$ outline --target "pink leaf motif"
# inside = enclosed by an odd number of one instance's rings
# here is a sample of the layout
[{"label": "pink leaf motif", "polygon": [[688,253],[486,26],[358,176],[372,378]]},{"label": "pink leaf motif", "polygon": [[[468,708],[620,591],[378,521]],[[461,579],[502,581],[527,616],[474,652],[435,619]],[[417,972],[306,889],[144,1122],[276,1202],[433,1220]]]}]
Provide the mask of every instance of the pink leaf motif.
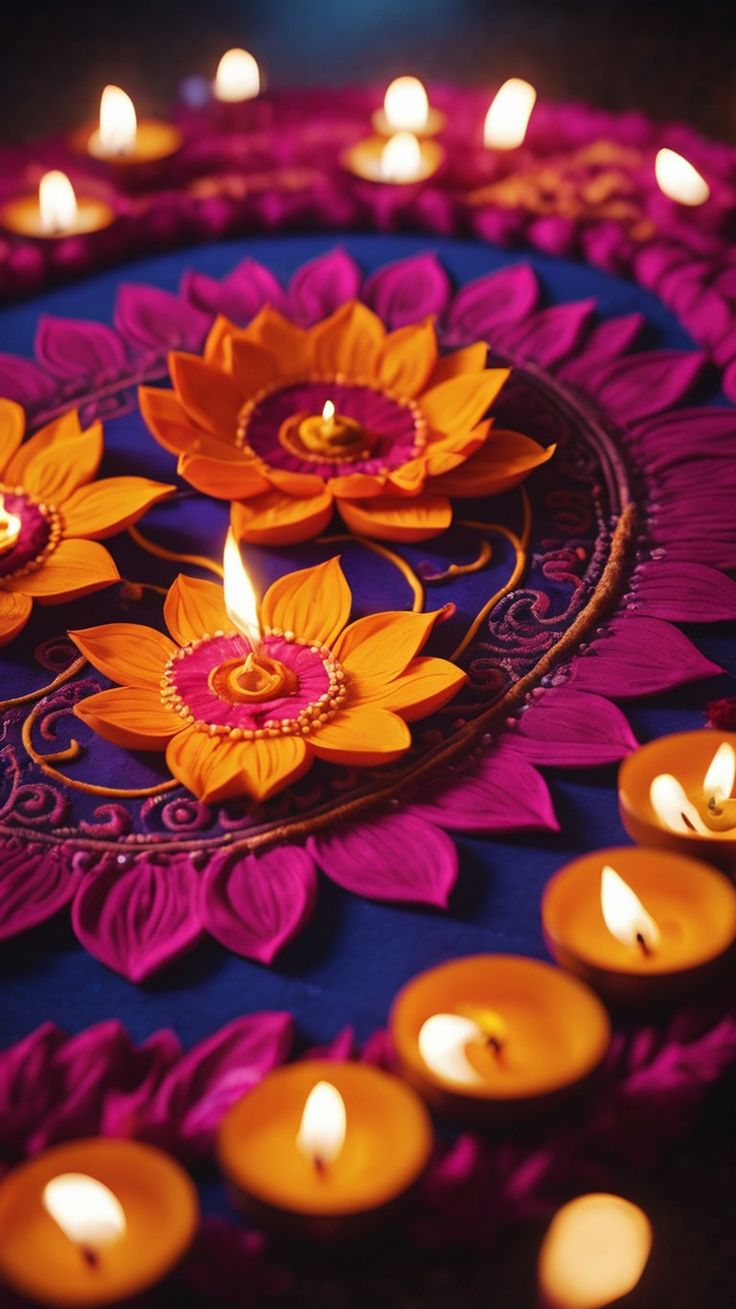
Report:
[{"label": "pink leaf motif", "polygon": [[53,389],[48,378],[36,364],[22,357],[8,354],[0,354],[0,395],[13,400],[22,405],[27,412],[31,412],[41,407],[52,395]]},{"label": "pink leaf motif", "polygon": [[449,325],[454,339],[465,342],[481,339],[493,342],[496,332],[503,327],[525,320],[534,310],[539,300],[540,290],[536,275],[530,266],[522,264],[493,273],[469,283],[455,295],[449,314]]},{"label": "pink leaf motif", "polygon": [[645,322],[644,316],[638,313],[633,313],[596,324],[591,330],[582,348],[575,358],[562,364],[558,374],[561,379],[583,385],[586,372],[593,363],[605,363],[627,353],[635,343],[643,330]]},{"label": "pink leaf motif", "polygon": [[392,813],[377,816],[369,821],[357,822],[309,839],[308,849],[327,876],[345,889],[369,898],[394,902],[406,902],[446,907],[458,873],[458,856],[454,843],[434,825],[415,815],[407,813]]},{"label": "pink leaf motif", "polygon": [[246,258],[234,270],[221,280],[191,271],[184,275],[181,286],[181,293],[186,300],[206,313],[224,315],[240,326],[249,322],[266,303],[279,310],[285,309],[285,298],[281,286],[269,270],[254,259]]},{"label": "pink leaf motif", "polygon": [[638,746],[627,720],[621,710],[602,697],[563,688],[551,688],[542,692],[520,716],[516,726],[502,735],[501,744],[521,753],[527,761],[536,765],[578,768],[599,766],[617,762]]},{"label": "pink leaf motif", "polygon": [[60,318],[44,315],[39,321],[35,344],[37,357],[57,378],[64,379],[100,381],[118,378],[124,373],[128,365],[128,358],[124,343],[113,329],[103,324]]},{"label": "pink leaf motif", "polygon": [[674,563],[659,560],[643,566],[635,591],[635,608],[642,615],[677,622],[716,622],[736,619],[736,582],[717,570],[701,564],[684,562]]},{"label": "pink leaf motif", "polygon": [[197,873],[185,856],[166,864],[156,864],[144,856],[122,872],[114,867],[86,881],[73,904],[72,921],[76,936],[95,958],[134,982],[140,982],[193,946],[202,934],[198,905],[199,889]]},{"label": "pink leaf motif", "polygon": [[140,1122],[146,1120],[148,1107],[164,1076],[182,1057],[182,1049],[177,1036],[169,1029],[162,1029],[152,1034],[140,1047],[131,1049],[124,1076],[119,1083],[106,1089],[98,1129],[101,1135],[120,1137],[135,1137],[138,1133]]},{"label": "pink leaf motif", "polygon": [[170,292],[145,285],[125,284],[119,288],[113,319],[118,332],[134,346],[160,351],[175,349],[197,351],[201,347],[213,317]]},{"label": "pink leaf motif", "polygon": [[658,694],[684,684],[719,674],[723,669],[704,657],[681,631],[658,619],[625,615],[610,622],[606,633],[592,642],[588,650],[574,660],[568,684],[578,690],[602,694],[617,699],[629,699]]},{"label": "pink leaf motif", "polygon": [[451,288],[447,273],[435,255],[430,253],[423,253],[394,263],[376,271],[367,278],[363,289],[362,298],[389,327],[396,328],[415,323],[432,314],[439,316],[444,312],[450,297]]},{"label": "pink leaf motif", "polygon": [[663,497],[658,511],[652,515],[649,526],[650,536],[656,547],[663,547],[668,562],[694,562],[720,569],[733,569],[736,553],[736,520],[733,513],[734,497],[727,487],[724,493],[709,492],[704,485],[695,495],[682,491],[676,495]]},{"label": "pink leaf motif", "polygon": [[504,747],[492,747],[467,769],[434,783],[423,789],[422,798],[412,806],[413,812],[423,815],[450,831],[474,833],[537,830],[558,831],[559,827],[547,785],[535,767],[519,754]]},{"label": "pink leaf motif", "polygon": [[706,358],[702,353],[661,350],[634,355],[590,370],[578,381],[619,424],[626,425],[663,411],[681,400],[695,383],[705,366]]},{"label": "pink leaf motif", "polygon": [[77,888],[79,879],[73,871],[62,846],[49,846],[24,842],[16,838],[8,838],[0,844],[0,940],[6,939],[37,925],[54,915],[70,901]]},{"label": "pink leaf motif", "polygon": [[314,863],[305,850],[295,846],[282,846],[260,855],[224,853],[211,862],[202,884],[202,914],[204,926],[219,942],[240,955],[267,963],[298,933],[310,916],[316,899],[317,881]]},{"label": "pink leaf motif", "polygon": [[35,1153],[55,1142],[80,1136],[97,1134],[100,1126],[104,1094],[107,1087],[124,1079],[132,1052],[132,1046],[125,1029],[117,1020],[109,1020],[95,1025],[68,1039],[53,1055],[48,1074],[56,1088],[53,1107],[36,1126],[28,1146]]},{"label": "pink leaf motif", "polygon": [[576,303],[557,306],[537,312],[529,321],[517,326],[499,330],[494,334],[493,347],[524,359],[530,359],[546,366],[551,366],[558,363],[572,352],[582,337],[595,309],[595,300],[588,300]]},{"label": "pink leaf motif", "polygon": [[291,279],[288,292],[289,317],[305,327],[329,315],[341,305],[358,296],[361,282],[361,273],[354,259],[343,249],[338,248],[308,262],[300,267]]},{"label": "pink leaf motif", "polygon": [[682,409],[662,415],[635,428],[631,436],[645,457],[647,469],[663,470],[672,467],[675,471],[684,458],[692,461],[715,458],[736,459],[736,414],[730,409],[696,407]]},{"label": "pink leaf motif", "polygon": [[0,1156],[4,1159],[20,1158],[25,1150],[27,1137],[44,1118],[55,1102],[56,1086],[50,1072],[53,1055],[66,1039],[64,1031],[48,1021],[17,1043],[0,1052]]}]

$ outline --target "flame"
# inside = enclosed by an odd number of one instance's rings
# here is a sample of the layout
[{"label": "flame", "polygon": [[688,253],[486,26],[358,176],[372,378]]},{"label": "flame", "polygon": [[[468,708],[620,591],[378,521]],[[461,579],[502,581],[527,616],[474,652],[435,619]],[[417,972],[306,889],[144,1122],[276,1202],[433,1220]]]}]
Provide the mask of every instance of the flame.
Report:
[{"label": "flame", "polygon": [[242,562],[239,547],[230,528],[227,537],[223,556],[224,574],[224,599],[228,615],[234,625],[250,642],[253,647],[257,648],[261,641],[261,631],[258,616],[257,598],[254,589]]},{"label": "flame", "polygon": [[41,230],[47,235],[62,234],[74,231],[77,222],[78,210],[76,196],[71,182],[66,174],[58,170],[52,170],[42,177],[39,186],[39,205]]},{"label": "flame", "polygon": [[18,540],[22,524],[21,518],[5,508],[4,495],[0,492],[0,550],[6,550],[12,548]]},{"label": "flame", "polygon": [[686,158],[671,149],[663,148],[657,153],[655,161],[655,175],[660,190],[669,198],[685,205],[696,206],[704,204],[710,198],[710,187],[702,176]]},{"label": "flame", "polygon": [[116,85],[107,85],[103,90],[100,103],[99,128],[96,139],[97,152],[107,156],[127,156],[135,149],[137,133],[137,119],[134,104],[126,92]]},{"label": "flame", "polygon": [[736,777],[736,753],[731,745],[727,742],[723,742],[717,749],[706,773],[704,781],[704,790],[706,801],[716,807],[720,806],[723,802],[731,797]]},{"label": "flame", "polygon": [[578,1197],[562,1207],[554,1217],[541,1247],[538,1268],[539,1287],[544,1301],[574,1309],[595,1309],[618,1302],[638,1285],[649,1259],[653,1240],[651,1224],[642,1210],[625,1198],[609,1194],[589,1194]]},{"label": "flame", "polygon": [[648,952],[656,950],[661,942],[660,932],[656,922],[647,911],[632,889],[613,868],[604,865],[601,878],[601,905],[604,921],[610,933],[623,944],[634,947],[638,945]]},{"label": "flame", "polygon": [[217,99],[226,102],[239,102],[255,98],[260,93],[260,74],[258,65],[252,54],[241,48],[229,49],[221,58],[216,71],[214,86],[214,94]]},{"label": "flame", "polygon": [[455,1013],[439,1013],[431,1016],[423,1023],[418,1036],[418,1049],[423,1060],[429,1069],[445,1082],[452,1082],[462,1086],[477,1085],[484,1081],[467,1056],[467,1045],[483,1043],[487,1037],[482,1025],[473,1018]]},{"label": "flame", "polygon": [[519,147],[524,141],[528,125],[537,97],[537,91],[530,83],[518,78],[511,78],[500,87],[489,108],[485,117],[483,135],[485,148],[510,149]]},{"label": "flame", "polygon": [[317,1164],[326,1165],[334,1162],[341,1152],[345,1141],[347,1124],[345,1103],[340,1093],[334,1085],[325,1081],[320,1081],[313,1087],[306,1100],[296,1140],[298,1150]]},{"label": "flame", "polygon": [[422,159],[420,142],[410,131],[399,131],[387,141],[380,156],[380,172],[383,179],[390,182],[402,182],[412,180],[419,172]]},{"label": "flame", "polygon": [[334,425],[336,410],[335,406],[332,400],[329,399],[325,401],[322,411],[322,420],[323,426],[326,430],[331,431]]},{"label": "flame", "polygon": [[660,822],[674,832],[685,834],[696,832],[703,835],[712,834],[677,778],[670,774],[661,774],[654,778],[650,786],[650,802]]},{"label": "flame", "polygon": [[384,112],[390,129],[395,132],[403,130],[413,132],[422,131],[428,126],[429,104],[427,93],[421,81],[413,76],[402,76],[391,82],[386,91],[384,99]]},{"label": "flame", "polygon": [[124,1234],[127,1226],[124,1210],[116,1195],[104,1184],[85,1174],[65,1173],[52,1178],[45,1186],[42,1195],[43,1206],[71,1242],[98,1250],[115,1242]]}]

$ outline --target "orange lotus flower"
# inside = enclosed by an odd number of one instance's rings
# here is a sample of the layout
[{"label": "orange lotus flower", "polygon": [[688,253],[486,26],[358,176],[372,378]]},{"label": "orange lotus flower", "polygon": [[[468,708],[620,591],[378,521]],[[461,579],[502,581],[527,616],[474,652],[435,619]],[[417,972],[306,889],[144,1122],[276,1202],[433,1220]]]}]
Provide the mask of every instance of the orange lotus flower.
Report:
[{"label": "orange lotus flower", "polygon": [[76,411],[68,412],[22,443],[26,419],[21,407],[8,399],[0,400],[0,646],[8,643],[23,629],[31,613],[34,598],[43,604],[57,604],[77,598],[120,580],[114,560],[99,540],[113,535],[141,517],[151,505],[174,492],[175,487],[140,477],[124,476],[94,481],[103,453],[103,430],[99,422],[82,431]]},{"label": "orange lotus flower", "polygon": [[554,453],[517,432],[495,430],[485,415],[507,377],[508,369],[486,369],[487,346],[482,342],[440,357],[433,319],[387,333],[380,318],[355,300],[306,331],[266,306],[244,330],[219,317],[209,334],[203,358],[173,351],[168,362],[175,392],[141,387],[139,405],[151,431],[162,446],[179,456],[179,473],[201,492],[233,501],[232,525],[239,538],[262,544],[292,544],[324,531],[336,506],[350,531],[393,541],[417,541],[433,536],[451,525],[453,497],[482,497],[512,488]]},{"label": "orange lotus flower", "polygon": [[396,760],[412,745],[408,722],[429,714],[449,700],[465,680],[464,672],[442,658],[416,657],[439,615],[391,612],[367,616],[347,626],[352,596],[336,557],[326,563],[282,577],[268,589],[261,604],[261,647],[233,628],[220,585],[179,575],[167,594],[163,613],[171,637],[145,626],[117,623],[70,633],[85,658],[119,686],[86,698],[75,707],[76,715],[107,739],[129,749],[165,751],[167,764],[174,776],[203,802],[216,802],[244,794],[263,801],[303,774],[316,759],[356,766],[376,766]]}]

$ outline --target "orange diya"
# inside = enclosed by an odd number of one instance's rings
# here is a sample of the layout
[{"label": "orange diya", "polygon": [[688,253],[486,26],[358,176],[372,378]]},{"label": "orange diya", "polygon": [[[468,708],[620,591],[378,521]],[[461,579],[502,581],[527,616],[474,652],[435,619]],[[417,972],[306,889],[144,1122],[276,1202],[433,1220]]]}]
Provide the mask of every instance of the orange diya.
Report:
[{"label": "orange diya", "polygon": [[76,152],[90,156],[95,159],[127,167],[155,163],[170,157],[182,146],[182,135],[179,129],[166,121],[150,118],[138,119],[133,101],[122,88],[112,85],[104,87],[101,97],[98,126],[83,128],[73,134],[70,144]]},{"label": "orange diya", "polygon": [[0,226],[16,234],[45,240],[57,240],[64,237],[87,234],[107,228],[117,217],[112,207],[102,199],[87,195],[78,196],[68,176],[60,170],[51,170],[41,177],[37,193],[19,196],[5,202],[0,208]]}]

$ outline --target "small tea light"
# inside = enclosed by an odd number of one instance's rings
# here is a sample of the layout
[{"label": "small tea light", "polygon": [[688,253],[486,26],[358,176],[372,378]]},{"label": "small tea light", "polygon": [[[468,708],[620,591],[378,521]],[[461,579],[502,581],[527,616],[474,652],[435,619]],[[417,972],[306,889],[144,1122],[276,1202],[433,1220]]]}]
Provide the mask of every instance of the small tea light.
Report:
[{"label": "small tea light", "polygon": [[182,135],[178,128],[170,123],[154,118],[138,119],[134,105],[129,95],[120,87],[108,84],[102,91],[98,125],[94,128],[84,128],[73,134],[71,141],[72,148],[95,159],[126,166],[158,162],[174,154],[181,147]]},{"label": "small tea light", "polygon": [[410,1087],[392,1075],[366,1065],[307,1060],[277,1069],[228,1111],[219,1131],[218,1154],[220,1165],[246,1209],[263,1222],[299,1234],[328,1238],[351,1235],[379,1220],[407,1195],[426,1167],[433,1144],[433,1131],[427,1111]]},{"label": "small tea light", "polygon": [[733,794],[736,771],[736,735],[705,729],[660,738],[641,747],[627,758],[620,767],[618,786],[620,811],[626,831],[640,844],[663,846],[707,860],[729,870],[736,869],[736,799]]},{"label": "small tea light", "polygon": [[43,239],[56,239],[103,230],[112,224],[116,216],[111,206],[102,200],[88,196],[77,196],[69,177],[61,170],[51,170],[41,177],[37,194],[20,197],[6,202],[0,209],[0,226],[19,235]]},{"label": "small tea light", "polygon": [[503,150],[511,150],[520,147],[525,139],[530,118],[537,99],[537,91],[530,83],[518,78],[513,78],[506,81],[497,92],[486,114],[483,130],[483,142],[486,149]]},{"label": "small tea light", "polygon": [[444,160],[444,150],[439,144],[431,140],[420,140],[411,131],[401,130],[387,140],[380,135],[362,140],[347,148],[342,157],[342,165],[355,175],[367,180],[395,185],[410,185],[426,180],[436,172]]},{"label": "small tea light", "polygon": [[551,965],[512,955],[480,955],[445,963],[414,978],[400,992],[391,1011],[390,1025],[394,1046],[405,1076],[435,1108],[454,1116],[488,1121],[517,1117],[549,1107],[591,1077],[607,1053],[611,1035],[609,1019],[600,1001],[586,986]]},{"label": "small tea light", "polygon": [[390,136],[398,132],[407,131],[418,137],[434,136],[446,125],[446,115],[430,105],[426,89],[421,81],[413,76],[402,76],[392,80],[385,93],[383,107],[375,111],[372,117],[373,127],[379,135]]},{"label": "small tea light", "polygon": [[66,1307],[115,1303],[157,1286],[184,1256],[199,1222],[195,1186],[177,1163],[158,1149],[132,1141],[89,1139],[56,1146],[11,1171],[0,1184],[0,1274],[17,1293],[37,1303]]},{"label": "small tea light", "polygon": [[562,1207],[554,1216],[541,1247],[538,1262],[538,1282],[540,1309],[602,1309],[610,1305],[634,1305],[629,1297],[639,1285],[649,1262],[653,1241],[652,1227],[645,1213],[632,1202],[614,1194],[594,1193],[578,1197]]},{"label": "small tea light", "polygon": [[227,103],[238,103],[250,100],[258,96],[261,89],[261,81],[259,67],[253,55],[244,49],[233,48],[223,54],[217,68],[212,90],[215,99]]},{"label": "small tea light", "polygon": [[542,917],[546,941],[558,963],[582,977],[607,999],[620,1004],[676,999],[691,994],[723,965],[736,940],[736,892],[730,882],[707,864],[667,851],[637,847],[623,847],[590,853],[565,866],[547,883],[542,902]]},{"label": "small tea light", "polygon": [[693,207],[703,205],[709,200],[711,192],[708,183],[692,164],[683,156],[667,147],[658,151],[655,160],[655,175],[658,186],[664,195],[680,204]]}]

